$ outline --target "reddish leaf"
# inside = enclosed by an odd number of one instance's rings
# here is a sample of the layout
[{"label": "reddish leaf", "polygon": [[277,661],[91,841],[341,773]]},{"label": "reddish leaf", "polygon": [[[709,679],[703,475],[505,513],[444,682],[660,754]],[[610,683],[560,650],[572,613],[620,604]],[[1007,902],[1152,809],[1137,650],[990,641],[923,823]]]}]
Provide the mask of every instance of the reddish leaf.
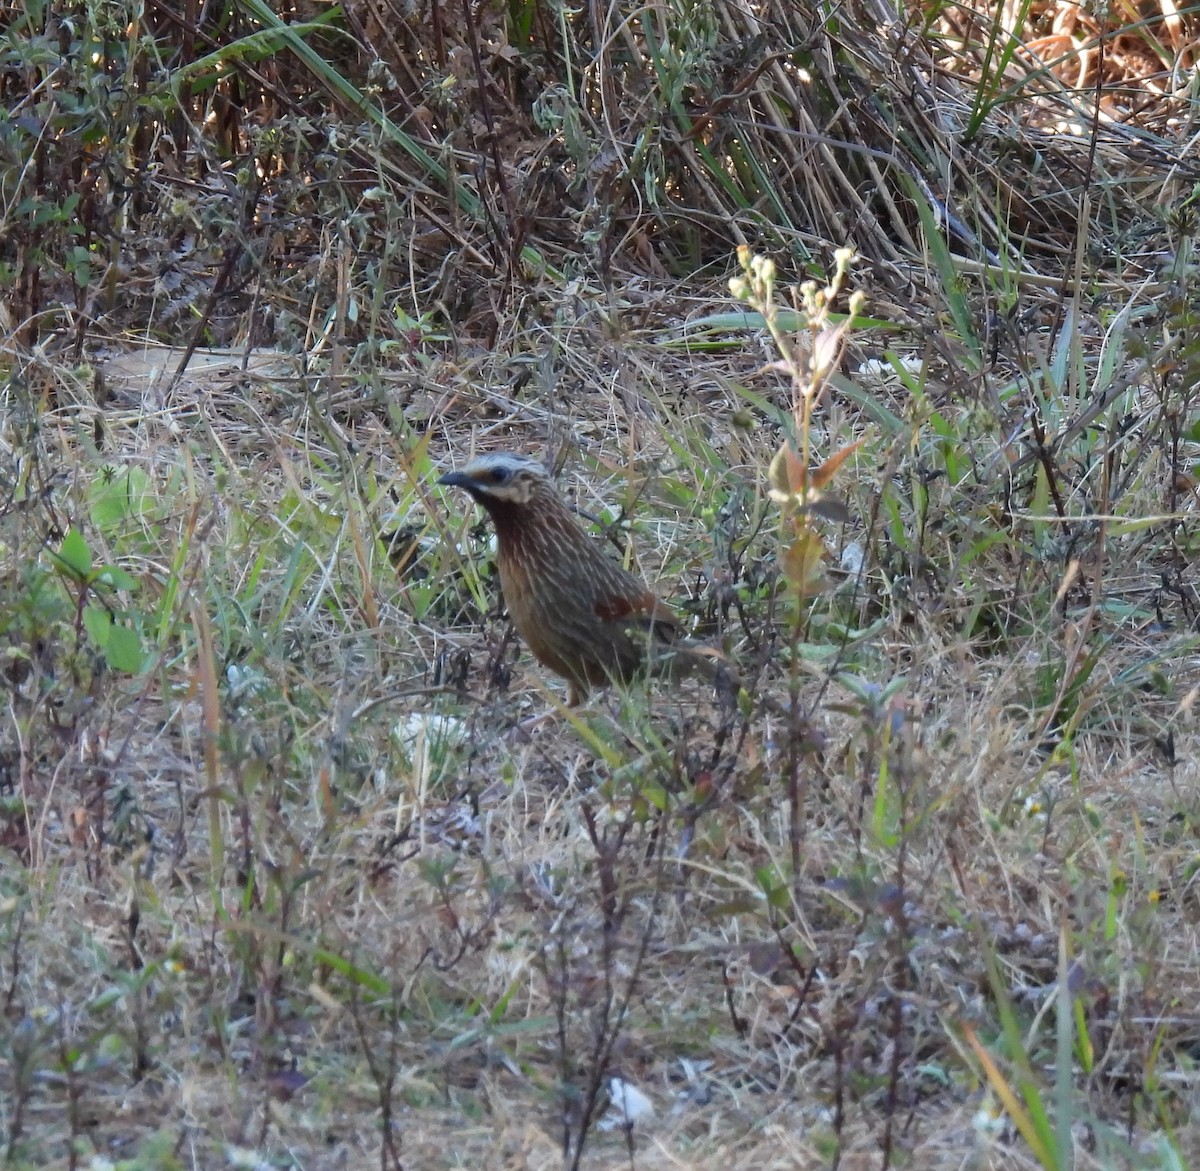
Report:
[{"label": "reddish leaf", "polygon": [[865,443],[866,435],[858,440],[834,453],[810,473],[812,486],[819,490],[827,487],[846,459]]},{"label": "reddish leaf", "polygon": [[768,471],[768,481],[772,496],[779,502],[804,494],[807,480],[806,472],[802,461],[793,444],[789,441],[785,441],[771,461]]}]

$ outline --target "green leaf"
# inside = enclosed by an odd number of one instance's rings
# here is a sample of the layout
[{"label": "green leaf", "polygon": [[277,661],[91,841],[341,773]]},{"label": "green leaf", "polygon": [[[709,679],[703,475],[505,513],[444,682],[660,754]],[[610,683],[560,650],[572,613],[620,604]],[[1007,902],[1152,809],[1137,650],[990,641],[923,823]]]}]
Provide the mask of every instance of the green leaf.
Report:
[{"label": "green leaf", "polygon": [[100,531],[109,534],[123,528],[131,518],[142,518],[150,509],[152,504],[151,479],[143,469],[136,467],[109,469],[93,481],[90,489],[91,519]]},{"label": "green leaf", "polygon": [[918,212],[925,244],[934,267],[942,283],[942,289],[960,340],[970,350],[970,368],[977,371],[982,365],[983,346],[975,331],[973,311],[966,297],[946,240],[946,232],[921,188],[907,175],[901,174],[900,178]]},{"label": "green leaf", "polygon": [[112,616],[106,608],[98,605],[89,605],[84,608],[82,617],[84,627],[93,643],[101,649],[106,649],[113,629]]},{"label": "green leaf", "polygon": [[129,627],[113,625],[110,629],[109,637],[104,650],[107,662],[113,669],[133,675],[139,674],[143,668],[146,657],[137,631]]},{"label": "green leaf", "polygon": [[114,589],[129,591],[136,589],[138,583],[128,572],[115,565],[106,565],[99,568],[93,580],[99,583],[109,586]]},{"label": "green leaf", "polygon": [[90,550],[84,537],[78,529],[72,528],[65,537],[56,555],[60,568],[81,582],[85,582],[91,572],[92,562]]},{"label": "green leaf", "polygon": [[66,258],[66,269],[73,277],[80,288],[85,288],[89,285],[91,278],[91,256],[87,248],[80,246],[74,246],[68,250]]}]

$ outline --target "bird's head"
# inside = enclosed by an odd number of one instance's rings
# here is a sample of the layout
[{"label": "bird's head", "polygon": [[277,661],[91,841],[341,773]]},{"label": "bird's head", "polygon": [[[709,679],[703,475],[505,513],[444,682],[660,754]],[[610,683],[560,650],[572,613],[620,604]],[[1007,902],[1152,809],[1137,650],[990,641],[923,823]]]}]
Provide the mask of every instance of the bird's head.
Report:
[{"label": "bird's head", "polygon": [[461,469],[447,473],[438,479],[439,484],[464,488],[481,504],[493,511],[495,507],[526,505],[536,496],[554,492],[549,473],[544,465],[526,456],[509,453],[492,453],[477,457]]}]

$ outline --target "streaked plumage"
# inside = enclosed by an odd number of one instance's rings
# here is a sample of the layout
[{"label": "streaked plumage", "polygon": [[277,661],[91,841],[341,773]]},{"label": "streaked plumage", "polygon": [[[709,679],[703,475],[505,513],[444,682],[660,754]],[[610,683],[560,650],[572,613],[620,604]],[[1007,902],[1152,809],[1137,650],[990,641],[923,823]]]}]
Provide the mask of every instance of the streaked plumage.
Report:
[{"label": "streaked plumage", "polygon": [[581,527],[557,491],[546,468],[535,460],[515,454],[495,453],[476,458],[460,470],[441,476],[439,484],[463,487],[490,515],[498,537],[498,564],[503,595],[514,624],[536,659],[569,682],[569,703],[579,703],[593,686],[631,677],[657,646],[672,643],[678,632],[677,618],[644,583],[614,560]]}]

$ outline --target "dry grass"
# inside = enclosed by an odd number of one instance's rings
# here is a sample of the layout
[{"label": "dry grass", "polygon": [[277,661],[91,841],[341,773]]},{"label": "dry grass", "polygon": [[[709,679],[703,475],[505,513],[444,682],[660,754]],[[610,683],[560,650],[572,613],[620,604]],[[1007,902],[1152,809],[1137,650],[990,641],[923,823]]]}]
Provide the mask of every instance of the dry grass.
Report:
[{"label": "dry grass", "polygon": [[[190,89],[160,115],[146,79],[128,133],[45,134],[24,171],[0,156],[5,222],[0,610],[6,714],[0,725],[0,1155],[6,1166],[603,1167],[1177,1167],[1200,1161],[1194,1095],[1200,995],[1196,916],[1196,480],[1193,162],[1174,128],[1188,98],[1151,61],[1184,62],[1189,13],[1150,21],[1158,54],[1127,24],[1099,57],[1062,6],[1033,7],[1002,70],[970,10],[817,14],[787,5],[580,13],[567,36],[541,7],[479,10],[477,31],[351,4],[346,27],[394,76],[357,74],[345,43],[310,29],[328,72],[268,49],[216,80],[205,37],[248,34],[255,22],[156,34]],[[574,713],[515,641],[499,606],[486,525],[434,480],[475,450],[509,447],[546,456],[583,512],[752,682],[736,697],[691,682],[612,689]],[[727,291],[735,240],[754,239],[797,281],[852,241],[866,306],[806,428],[815,464],[862,442],[833,479],[849,521],[811,520],[826,550],[821,587],[798,599],[794,544],[807,529],[768,495],[768,467],[795,425],[798,387],[767,333]],[[426,145],[434,168],[366,113],[352,126],[316,100],[341,70]],[[3,68],[5,151],[34,125],[40,64]],[[655,1113],[623,1128],[612,1102],[621,1083],[649,1097]],[[117,157],[145,162],[130,200],[105,168]],[[552,717],[522,740],[513,725],[549,708]]]},{"label": "dry grass", "polygon": [[[786,728],[772,715],[743,720],[698,687],[600,697],[573,723],[564,714],[516,746],[502,736],[519,714],[547,706],[547,683],[475,599],[495,598],[480,520],[432,491],[428,462],[455,464],[476,446],[554,447],[566,411],[468,389],[500,383],[493,358],[464,373],[436,357],[424,370],[423,450],[389,406],[332,408],[277,374],[248,393],[210,378],[183,381],[154,412],[137,408],[138,379],[111,380],[103,453],[82,451],[95,411],[80,403],[44,410],[38,445],[76,470],[54,497],[79,517],[102,467],[144,469],[152,489],[141,516],[95,539],[143,582],[136,608],[171,580],[180,594],[151,672],[123,683],[70,643],[15,681],[6,751],[15,797],[8,816],[6,987],[16,1008],[8,1081],[25,1110],[19,1146],[39,1165],[63,1161],[69,1135],[111,1156],[140,1148],[160,1129],[185,1161],[210,1166],[229,1142],[322,1165],[378,1158],[379,1083],[389,1084],[395,1141],[407,1166],[559,1166],[563,1088],[618,1074],[655,1100],[657,1118],[636,1135],[637,1166],[823,1166],[834,1149],[877,1166],[884,1130],[922,1166],[1025,1165],[1001,1129],[992,1139],[972,1120],[987,1098],[960,1036],[965,1024],[986,1037],[996,1016],[982,951],[992,947],[1043,1078],[1053,1016],[1042,1016],[1065,934],[1096,1071],[1077,1082],[1079,1120],[1134,1121],[1135,1145],[1159,1130],[1145,1106],[1171,1111],[1185,1152],[1192,1132],[1173,1104],[1195,1034],[1195,947],[1189,891],[1191,762],[1168,768],[1150,740],[1194,682],[1194,659],[1162,654],[1191,636],[1112,623],[1087,722],[1064,757],[1042,751],[1050,694],[1035,677],[1074,636],[1051,602],[1061,571],[1032,562],[1000,605],[1013,629],[980,642],[955,634],[975,594],[959,583],[897,585],[884,570],[848,604],[880,627],[841,667],[899,691],[877,709],[805,672],[823,752],[803,758],[802,871],[790,874]],[[568,362],[596,391],[572,400],[569,484],[590,512],[630,502],[638,561],[742,661],[763,663],[763,692],[785,687],[781,644],[768,641],[761,589],[742,598],[746,623],[720,597],[769,572],[776,538],[761,478],[778,439],[774,426],[734,427],[742,381],[768,399],[785,389],[751,346],[699,359],[656,345],[656,329],[621,338],[634,395],[579,337]],[[867,518],[898,469],[865,454],[846,486],[856,517]],[[1148,579],[1124,572],[1114,547],[1104,598],[1147,606]],[[1170,685],[1166,701],[1118,680],[1153,651]],[[620,1129],[594,1135],[586,1165],[612,1166],[626,1158]],[[967,506],[948,489],[928,510],[946,529]],[[856,431],[858,412],[832,401],[821,429]],[[9,547],[44,519],[37,510],[7,516]],[[402,533],[404,564],[398,583],[378,530]],[[830,537],[833,548],[873,539],[861,520]],[[1017,543],[988,560],[991,590]],[[1134,1084],[1148,1065],[1160,1081],[1149,1098]]]}]

